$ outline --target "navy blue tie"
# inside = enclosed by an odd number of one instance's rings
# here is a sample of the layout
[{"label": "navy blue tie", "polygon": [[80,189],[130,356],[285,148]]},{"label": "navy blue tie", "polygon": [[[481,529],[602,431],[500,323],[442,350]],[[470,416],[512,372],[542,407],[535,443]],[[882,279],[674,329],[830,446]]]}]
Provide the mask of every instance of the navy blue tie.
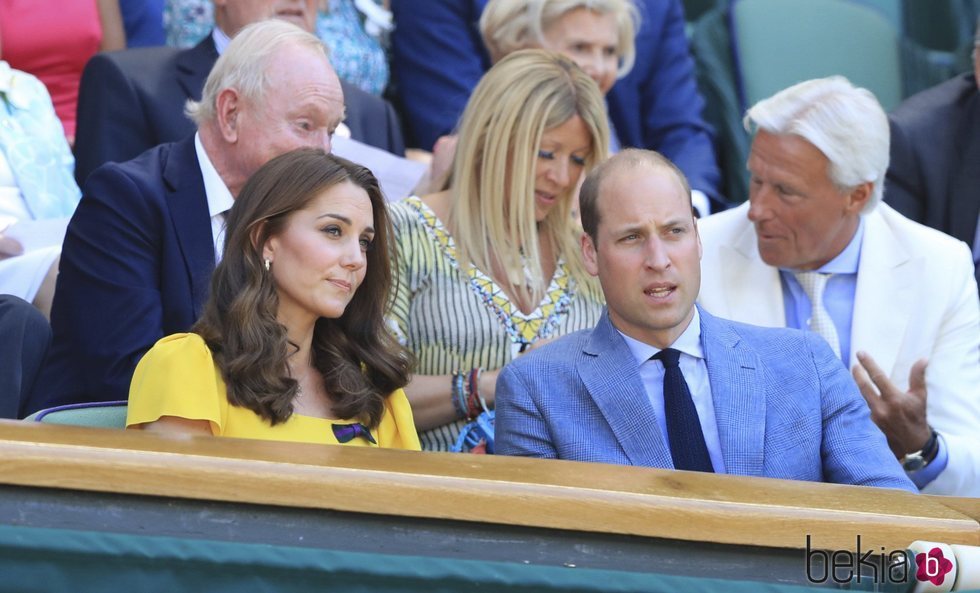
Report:
[{"label": "navy blue tie", "polygon": [[651,358],[662,361],[665,369],[663,388],[665,415],[670,449],[675,468],[681,470],[714,472],[704,438],[696,408],[684,377],[679,366],[680,351],[668,348],[661,351]]}]

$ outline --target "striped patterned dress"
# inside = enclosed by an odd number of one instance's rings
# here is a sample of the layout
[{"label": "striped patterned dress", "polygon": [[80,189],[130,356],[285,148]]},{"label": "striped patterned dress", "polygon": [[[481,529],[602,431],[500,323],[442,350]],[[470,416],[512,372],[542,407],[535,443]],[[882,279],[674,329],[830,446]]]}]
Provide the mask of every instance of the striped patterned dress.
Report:
[{"label": "striped patterned dress", "polygon": [[[434,212],[417,197],[413,196],[401,202],[389,204],[398,251],[397,286],[390,319],[393,330],[417,358],[415,373],[419,375],[444,375],[477,367],[487,370],[499,369],[512,359],[522,348],[540,339],[558,336],[595,326],[600,316],[603,304],[599,290],[580,291],[563,261],[559,261],[555,274],[538,308],[525,315],[492,279],[474,267],[464,273],[457,264],[455,242]],[[466,421],[462,420],[420,433],[423,450],[446,451],[453,445]]]}]

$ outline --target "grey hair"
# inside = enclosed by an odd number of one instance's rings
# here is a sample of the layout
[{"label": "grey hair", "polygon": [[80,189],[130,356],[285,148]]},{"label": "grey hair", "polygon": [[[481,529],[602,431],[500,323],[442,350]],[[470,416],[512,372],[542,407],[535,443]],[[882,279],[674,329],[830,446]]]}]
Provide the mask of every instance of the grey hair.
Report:
[{"label": "grey hair", "polygon": [[545,46],[544,31],[568,12],[582,8],[601,14],[613,14],[617,24],[617,50],[622,59],[617,73],[620,79],[633,68],[635,60],[635,36],[640,24],[639,12],[633,0],[490,0],[484,9],[479,22],[480,33],[494,63],[516,50]]},{"label": "grey hair", "polygon": [[747,130],[761,129],[773,134],[783,135],[790,134],[799,136],[811,143],[829,159],[829,178],[841,192],[848,191],[865,182],[873,182],[872,194],[862,212],[870,213],[880,201],[883,193],[885,175],[889,162],[890,133],[886,114],[874,95],[866,89],[857,87],[841,75],[809,80],[792,86],[758,102],[748,110],[743,122]]},{"label": "grey hair", "polygon": [[326,47],[317,37],[293,24],[277,19],[272,19],[250,24],[243,28],[229,44],[212,69],[205,84],[200,101],[187,100],[184,112],[198,125],[216,119],[217,97],[225,89],[233,88],[243,97],[251,101],[261,102],[268,87],[267,66],[269,59],[284,47],[292,45],[308,48],[328,58],[329,53]]}]

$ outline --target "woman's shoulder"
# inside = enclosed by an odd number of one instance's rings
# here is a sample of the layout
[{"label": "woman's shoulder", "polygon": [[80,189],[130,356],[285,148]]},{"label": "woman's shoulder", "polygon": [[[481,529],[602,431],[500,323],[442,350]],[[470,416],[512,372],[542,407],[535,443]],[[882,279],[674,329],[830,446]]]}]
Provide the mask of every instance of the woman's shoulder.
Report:
[{"label": "woman's shoulder", "polygon": [[205,357],[210,361],[213,355],[203,337],[195,333],[176,333],[164,337],[157,341],[146,356],[161,359],[171,359],[175,357]]},{"label": "woman's shoulder", "polygon": [[412,195],[404,199],[388,203],[388,210],[394,226],[399,227],[418,222],[420,211],[425,208],[424,204],[419,196]]}]

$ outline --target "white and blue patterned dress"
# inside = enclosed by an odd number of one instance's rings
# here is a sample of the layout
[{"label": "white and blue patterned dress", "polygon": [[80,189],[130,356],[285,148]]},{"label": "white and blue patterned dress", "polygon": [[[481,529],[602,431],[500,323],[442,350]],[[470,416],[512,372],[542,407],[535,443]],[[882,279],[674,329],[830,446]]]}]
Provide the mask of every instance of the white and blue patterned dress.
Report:
[{"label": "white and blue patterned dress", "polygon": [[[399,338],[416,356],[415,375],[444,375],[477,367],[487,370],[496,370],[508,363],[523,347],[540,339],[551,338],[595,326],[601,315],[603,302],[598,289],[581,290],[563,262],[559,261],[553,278],[540,304],[529,314],[523,313],[488,275],[473,267],[464,273],[457,263],[455,242],[433,211],[416,196],[389,205],[398,252],[397,287],[391,313],[391,324]],[[419,433],[423,450],[448,450],[454,443],[465,421],[459,421]]]}]

